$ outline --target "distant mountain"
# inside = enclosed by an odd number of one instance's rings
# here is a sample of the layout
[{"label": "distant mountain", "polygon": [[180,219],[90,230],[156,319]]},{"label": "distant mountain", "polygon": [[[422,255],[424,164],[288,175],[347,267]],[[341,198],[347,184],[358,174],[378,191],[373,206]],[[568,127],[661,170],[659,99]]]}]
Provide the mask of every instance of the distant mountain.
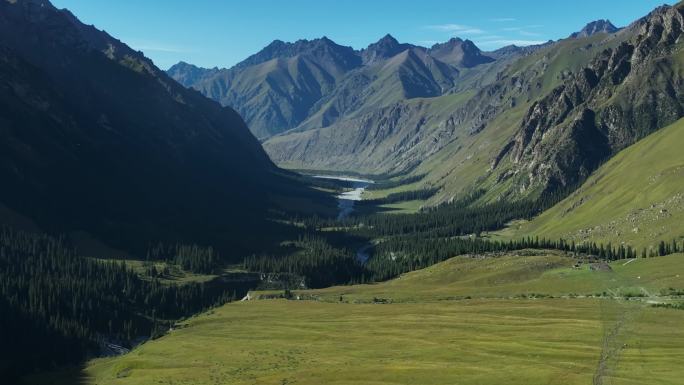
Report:
[{"label": "distant mountain", "polygon": [[608,20],[598,20],[589,23],[581,30],[570,35],[571,38],[582,38],[591,36],[598,33],[608,33],[608,34],[617,32],[620,29],[616,27]]},{"label": "distant mountain", "polygon": [[487,191],[482,201],[527,199],[569,190],[580,183],[602,163],[623,148],[684,116],[684,99],[678,86],[682,81],[678,63],[681,53],[682,5],[660,7],[626,28],[618,30],[608,21],[598,21],[590,24],[571,38],[529,47],[508,46],[493,52],[481,52],[471,41],[456,39],[427,48],[400,44],[389,35],[357,54],[365,57],[360,65],[336,80],[333,88],[313,104],[304,120],[265,140],[263,146],[276,164],[292,168],[357,172],[422,178],[419,186],[441,188],[430,203],[448,201],[475,189]]},{"label": "distant mountain", "polygon": [[45,231],[57,233],[85,232],[115,248],[143,253],[150,241],[178,241],[208,243],[237,254],[252,232],[262,228],[274,194],[300,188],[281,176],[236,112],[181,86],[141,54],[105,33],[80,22],[68,11],[55,9],[47,0],[0,1],[0,170],[3,187],[0,191],[0,206],[31,220]]},{"label": "distant mountain", "polygon": [[389,34],[360,51],[338,45],[326,38],[288,43],[277,40],[232,68],[217,71],[202,69],[183,63],[173,66],[167,73],[185,86],[196,89],[224,105],[233,107],[244,116],[251,130],[258,138],[265,139],[289,130],[299,131],[327,126],[352,114],[377,108],[408,98],[439,96],[453,88],[457,81],[460,68],[472,68],[495,60],[482,53],[472,42],[456,39],[429,49],[399,42]]},{"label": "distant mountain", "polygon": [[479,48],[471,40],[462,40],[458,38],[451,38],[448,42],[440,44],[433,45],[428,54],[436,59],[448,64],[470,68],[481,64],[493,62],[496,59],[482,54]]},{"label": "distant mountain", "polygon": [[546,46],[551,45],[555,42],[550,40],[545,43],[527,46],[508,45],[487,53],[487,56],[491,57],[498,60],[499,59],[507,57],[517,57],[523,55],[527,55],[533,53],[538,50]]},{"label": "distant mountain", "polygon": [[361,66],[361,59],[352,48],[338,45],[325,37],[320,39],[310,40],[301,40],[294,43],[275,41],[259,52],[230,69],[223,69],[215,71],[179,64],[171,68],[168,74],[185,86],[194,88],[224,105],[234,107],[246,120],[253,133],[261,139],[297,126],[310,115],[310,111],[321,98],[334,90],[340,80],[350,71]]},{"label": "distant mountain", "polygon": [[372,64],[389,59],[399,54],[416,47],[410,44],[400,44],[394,37],[388,34],[375,43],[370,44],[367,48],[361,51],[360,54],[363,60],[363,63],[367,65]]},{"label": "distant mountain", "polygon": [[218,68],[209,69],[203,68],[184,62],[179,62],[167,70],[167,74],[185,87],[189,87],[203,81],[203,80],[212,76],[219,72]]},{"label": "distant mountain", "polygon": [[410,178],[423,177],[419,185],[442,188],[430,201],[434,203],[447,201],[474,189],[488,191],[483,200],[514,200],[569,190],[580,183],[602,163],[627,146],[684,116],[684,97],[681,91],[682,73],[678,70],[684,21],[681,5],[661,7],[624,29],[608,35],[598,33],[525,49],[511,47],[483,55],[498,58],[491,63],[460,71],[453,88],[439,96],[392,99],[391,103],[357,111],[326,126],[290,132],[269,139],[263,145],[276,164],[297,168],[351,170],[372,173],[405,175]]},{"label": "distant mountain", "polygon": [[306,56],[324,65],[332,73],[339,71],[346,71],[354,68],[360,65],[359,59],[352,48],[338,45],[326,37],[319,38],[321,39],[307,40],[300,40],[294,43],[288,43],[277,40],[274,41],[258,53],[249,57],[235,66],[237,68],[243,68],[258,65],[276,59],[280,59],[293,58],[299,56]]}]

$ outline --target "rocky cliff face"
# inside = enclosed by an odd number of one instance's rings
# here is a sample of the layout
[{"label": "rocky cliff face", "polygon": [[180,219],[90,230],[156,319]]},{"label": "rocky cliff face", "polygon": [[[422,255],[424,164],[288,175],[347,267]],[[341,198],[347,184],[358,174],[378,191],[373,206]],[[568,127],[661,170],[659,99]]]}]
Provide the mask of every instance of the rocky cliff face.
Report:
[{"label": "rocky cliff face", "polygon": [[515,171],[502,174],[501,180],[518,174],[524,187],[548,190],[575,184],[582,180],[602,162],[616,152],[646,135],[679,119],[684,113],[684,96],[682,92],[682,74],[677,70],[680,50],[679,40],[683,32],[684,20],[681,9],[675,7],[663,7],[628,28],[629,39],[615,47],[605,49],[586,67],[575,73],[549,94],[533,104],[523,119],[517,134],[498,158],[509,155]]}]

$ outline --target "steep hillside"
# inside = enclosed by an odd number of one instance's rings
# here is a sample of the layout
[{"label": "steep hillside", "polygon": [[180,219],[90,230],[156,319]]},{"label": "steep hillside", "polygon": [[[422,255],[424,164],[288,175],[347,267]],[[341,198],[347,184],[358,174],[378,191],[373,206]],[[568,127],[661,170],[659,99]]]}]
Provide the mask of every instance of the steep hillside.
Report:
[{"label": "steep hillside", "polygon": [[[461,72],[458,68],[439,61],[428,55],[424,48],[412,47],[384,60],[376,60],[369,64],[350,73],[333,92],[321,99],[314,108],[310,117],[296,128],[281,135],[287,138],[287,134],[331,127],[337,124],[346,124],[362,116],[407,100],[441,95],[457,85]],[[276,160],[281,158],[275,149],[270,155]],[[266,148],[271,149],[270,143]]]},{"label": "steep hillside", "polygon": [[518,223],[503,233],[507,236],[517,237],[527,233],[582,242],[622,243],[640,248],[645,247],[656,248],[658,240],[682,240],[684,232],[680,225],[684,220],[684,192],[682,188],[682,177],[684,173],[684,153],[680,150],[684,144],[684,120],[680,120],[674,124],[655,133],[622,151],[599,168],[580,188],[559,204],[528,223]]},{"label": "steep hillside", "polygon": [[[225,106],[233,107],[243,116],[254,134],[260,138],[265,138],[297,126],[308,117],[313,106],[324,96],[333,91],[341,79],[351,70],[362,65],[361,59],[353,49],[337,45],[326,37],[312,41],[302,40],[292,43],[287,43],[277,40],[259,52],[230,69],[213,70],[190,68],[180,63],[172,67],[167,73],[186,86],[196,89]],[[192,75],[199,72],[201,76]]]},{"label": "steep hillside", "polygon": [[528,109],[514,138],[502,150],[497,159],[507,158],[511,164],[510,168],[493,166],[499,182],[512,178],[514,187],[524,190],[552,190],[573,185],[581,181],[604,160],[623,148],[650,133],[675,121],[684,114],[684,97],[678,85],[682,82],[683,47],[679,40],[683,32],[684,20],[681,9],[674,7],[662,7],[622,32],[628,38],[615,47],[607,47],[586,66],[573,74]]},{"label": "steep hillside", "polygon": [[142,252],[150,241],[189,241],[214,244],[226,250],[245,246],[245,231],[262,225],[274,194],[288,194],[301,188],[281,176],[237,113],[180,86],[141,54],[103,32],[81,23],[66,10],[58,10],[45,0],[0,1],[0,171],[3,187],[0,193],[0,202],[9,210],[30,219],[44,231],[62,233],[83,231],[117,248]]},{"label": "steep hillside", "polygon": [[[415,169],[414,175],[428,175],[431,184],[455,183],[462,189],[463,183],[442,173],[463,172],[477,160],[481,160],[475,178],[485,178],[492,158],[505,146],[506,137],[513,135],[515,125],[531,102],[557,86],[567,74],[580,68],[601,50],[601,45],[595,43],[614,44],[614,36],[596,35],[586,39],[571,39],[551,45],[518,50],[509,55],[501,54],[499,60],[470,69],[461,68],[453,88],[444,95],[436,97],[409,99],[389,99],[394,102],[381,108],[358,112],[324,128],[285,133],[266,141],[264,147],[275,162],[286,167],[298,168],[355,170],[372,174],[408,172]],[[444,194],[453,194],[459,191],[448,185]],[[449,166],[451,170],[441,171]]]}]

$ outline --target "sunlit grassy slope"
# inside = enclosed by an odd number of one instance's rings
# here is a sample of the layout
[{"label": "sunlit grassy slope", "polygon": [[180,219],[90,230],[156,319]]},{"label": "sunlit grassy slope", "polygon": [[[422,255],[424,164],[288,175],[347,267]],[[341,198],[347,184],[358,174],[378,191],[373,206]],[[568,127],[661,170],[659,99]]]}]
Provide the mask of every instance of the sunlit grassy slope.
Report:
[{"label": "sunlit grassy slope", "polygon": [[633,261],[618,261],[611,263],[612,271],[592,271],[586,263],[577,268],[573,267],[577,260],[556,252],[530,251],[515,255],[482,258],[465,256],[456,257],[425,269],[406,274],[397,279],[378,284],[335,287],[305,292],[325,301],[338,301],[341,295],[344,301],[368,302],[376,298],[399,302],[422,302],[466,298],[500,298],[530,296],[605,295],[657,295],[663,290],[672,287],[684,287],[684,255],[680,254],[657,258],[638,259]]},{"label": "sunlit grassy slope", "polygon": [[[524,93],[517,93],[514,89],[508,90],[499,95],[502,103],[516,106],[503,109],[480,133],[473,135],[466,132],[457,132],[457,138],[422,163],[412,173],[416,175],[426,175],[422,183],[445,187],[437,194],[427,204],[443,202],[465,194],[477,188],[484,188],[487,192],[482,199],[482,203],[495,200],[508,191],[515,190],[512,179],[502,183],[497,179],[501,171],[491,172],[492,160],[511,139],[519,127],[522,119],[534,102],[562,83],[565,74],[582,68],[601,50],[618,44],[625,36],[597,34],[586,39],[567,39],[539,50],[514,62],[501,72],[507,77],[526,79],[536,86]],[[433,103],[449,101],[447,97],[436,98]],[[505,159],[500,168],[507,167]]]},{"label": "sunlit grassy slope", "polygon": [[[678,384],[684,373],[680,358],[684,352],[683,311],[650,307],[643,301],[628,301],[611,298],[580,298],[564,297],[533,299],[514,296],[529,291],[554,293],[589,292],[626,285],[655,291],[662,287],[683,287],[684,283],[677,275],[684,272],[684,255],[612,264],[613,273],[569,269],[572,259],[556,254],[537,252],[527,256],[509,256],[487,259],[457,258],[388,283],[296,293],[307,296],[316,295],[329,299],[343,294],[345,302],[305,300],[256,300],[230,304],[194,318],[162,338],[147,343],[122,357],[94,360],[86,366],[82,381],[92,384],[512,384],[590,384],[596,379],[605,384]],[[394,299],[392,304],[354,303],[351,299],[366,299],[374,296]],[[473,299],[448,299],[466,294],[473,295]]]},{"label": "sunlit grassy slope", "polygon": [[640,248],[656,246],[658,241],[681,240],[684,235],[684,147],[684,119],[651,135],[621,152],[597,170],[579,190],[529,223],[517,223],[501,234],[505,237],[515,237],[528,234],[579,241],[592,241],[617,244],[621,242]]}]

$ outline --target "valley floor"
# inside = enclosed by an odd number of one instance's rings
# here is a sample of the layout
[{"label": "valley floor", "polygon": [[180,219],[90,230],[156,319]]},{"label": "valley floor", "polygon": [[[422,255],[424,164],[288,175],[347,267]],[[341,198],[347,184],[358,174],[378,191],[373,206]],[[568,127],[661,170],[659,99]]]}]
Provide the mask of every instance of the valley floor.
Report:
[{"label": "valley floor", "polygon": [[[684,289],[684,255],[614,262],[606,271],[594,271],[586,265],[573,269],[574,259],[557,253],[540,251],[485,258],[458,257],[385,283],[295,292],[302,300],[264,299],[229,304],[191,319],[162,338],[147,343],[122,357],[92,360],[82,372],[83,383],[96,384],[492,384],[679,384],[684,373],[684,328],[684,310],[652,307],[653,302],[677,302],[679,298],[671,288]],[[267,293],[254,293],[253,297],[267,297]]]}]

